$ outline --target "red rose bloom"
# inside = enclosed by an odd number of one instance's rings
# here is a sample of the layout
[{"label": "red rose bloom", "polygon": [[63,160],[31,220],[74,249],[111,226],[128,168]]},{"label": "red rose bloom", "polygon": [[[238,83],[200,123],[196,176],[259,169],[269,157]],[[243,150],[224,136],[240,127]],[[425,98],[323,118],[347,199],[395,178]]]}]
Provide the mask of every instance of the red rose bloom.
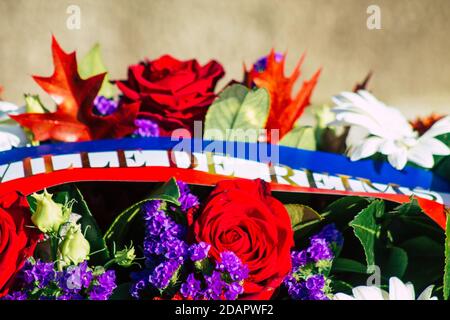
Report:
[{"label": "red rose bloom", "polygon": [[158,59],[151,61],[146,61],[129,67],[127,81],[117,82],[118,87],[123,93],[123,98],[126,102],[141,101],[140,118],[145,118],[155,121],[159,126],[162,135],[168,135],[177,128],[189,129],[192,134],[193,122],[197,120],[203,121],[208,108],[216,97],[214,90],[217,82],[224,74],[223,68],[217,61],[212,61],[201,67],[196,60],[180,61],[168,55],[164,55]]},{"label": "red rose bloom", "polygon": [[0,298],[7,294],[14,276],[22,267],[26,260],[33,254],[35,247],[41,236],[37,229],[32,228],[31,215],[29,207],[26,198],[15,193],[12,193],[0,198]]},{"label": "red rose bloom", "polygon": [[210,254],[214,259],[218,259],[221,252],[226,251],[233,251],[249,269],[249,277],[244,282],[244,299],[269,299],[291,269],[290,249],[294,245],[292,228],[288,214],[282,203],[271,196],[269,185],[261,180],[249,180],[239,179],[219,182],[211,194],[198,218],[194,223],[193,230],[197,241],[202,241],[211,244]]}]

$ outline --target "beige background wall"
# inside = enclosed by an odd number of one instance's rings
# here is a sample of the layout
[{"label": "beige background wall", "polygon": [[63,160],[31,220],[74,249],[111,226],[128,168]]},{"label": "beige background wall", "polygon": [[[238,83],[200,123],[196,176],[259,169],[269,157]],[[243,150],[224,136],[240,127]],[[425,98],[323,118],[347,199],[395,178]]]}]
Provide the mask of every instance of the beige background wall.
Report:
[{"label": "beige background wall", "polygon": [[[243,60],[248,64],[266,53],[272,46],[281,51],[288,50],[288,72],[302,53],[308,51],[303,74],[310,76],[315,69],[322,65],[323,73],[313,99],[317,103],[328,102],[331,95],[349,89],[371,69],[376,72],[370,89],[382,100],[401,107],[408,116],[421,115],[434,111],[450,113],[450,0],[245,0],[89,0],[0,0],[0,84],[5,87],[4,98],[20,104],[23,92],[44,94],[31,78],[31,74],[50,75],[52,71],[50,48],[51,33],[55,35],[65,50],[77,50],[81,56],[97,41],[101,43],[105,61],[113,78],[125,77],[128,65],[144,57],[154,58],[167,52],[182,59],[196,57],[203,63],[214,57],[223,64],[227,73],[225,82],[232,78],[241,79]],[[372,3],[381,7],[382,30],[368,30],[366,26],[367,8]],[[66,28],[67,8],[71,3],[81,7],[81,30],[70,30]]]}]

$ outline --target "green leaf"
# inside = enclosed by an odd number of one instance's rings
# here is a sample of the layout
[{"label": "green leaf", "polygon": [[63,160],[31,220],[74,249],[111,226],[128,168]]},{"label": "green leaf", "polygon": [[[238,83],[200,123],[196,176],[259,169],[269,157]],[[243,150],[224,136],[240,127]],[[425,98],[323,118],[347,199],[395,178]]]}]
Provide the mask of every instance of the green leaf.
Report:
[{"label": "green leaf", "polygon": [[333,260],[332,268],[332,272],[346,272],[363,274],[367,274],[367,267],[361,263],[355,260],[344,258],[337,258]]},{"label": "green leaf", "polygon": [[32,214],[34,214],[36,210],[37,206],[37,200],[33,197],[31,196],[33,195],[28,195],[27,197],[27,201],[29,205],[31,213]]},{"label": "green leaf", "polygon": [[90,211],[87,204],[78,188],[72,187],[68,194],[68,198],[76,201],[72,208],[72,212],[81,215],[81,219],[78,222],[81,226],[83,232],[85,232],[85,236],[90,245],[91,253],[98,252],[90,257],[90,261],[94,264],[101,265],[107,262],[110,256],[106,243],[103,238],[103,235],[94,217]]},{"label": "green leaf", "polygon": [[339,229],[341,229],[348,225],[348,222],[356,216],[359,212],[368,206],[370,202],[366,198],[354,196],[347,196],[338,199],[330,204],[324,211],[321,216],[331,222],[331,221],[336,223]]},{"label": "green leaf", "polygon": [[394,276],[399,278],[403,277],[407,269],[408,263],[408,256],[406,251],[401,248],[397,247],[392,247],[389,251],[386,263],[382,268],[384,275],[390,277]]},{"label": "green leaf", "polygon": [[421,215],[423,212],[417,201],[417,199],[413,198],[411,198],[411,200],[398,206],[393,210],[392,214],[400,216],[408,216]]},{"label": "green leaf", "polygon": [[344,281],[335,279],[332,279],[331,284],[331,289],[333,293],[342,293],[350,295],[352,295],[352,291],[353,287],[352,285]]},{"label": "green leaf", "polygon": [[285,207],[290,217],[292,227],[294,231],[300,230],[307,225],[314,223],[319,222],[323,219],[319,213],[313,209],[307,206],[298,204],[286,204]]},{"label": "green leaf", "polygon": [[445,259],[444,254],[445,250],[443,242],[437,242],[426,236],[419,236],[405,241],[397,246],[400,247],[408,253],[408,267],[403,279],[413,282],[417,292],[419,292],[432,283],[438,281],[443,278],[443,273],[442,271],[445,267]]},{"label": "green leaf", "polygon": [[450,294],[450,219],[448,213],[447,214],[446,230],[445,232],[446,236],[445,241],[445,261],[444,280],[444,284],[443,282],[444,287],[443,292],[444,290],[444,299],[448,301]]},{"label": "green leaf", "polygon": [[179,201],[180,193],[178,186],[175,179],[172,178],[155,191],[147,198],[129,207],[118,216],[111,225],[105,234],[104,239],[109,246],[112,247],[114,243],[120,247],[126,243],[126,239],[124,239],[130,227],[131,223],[140,211],[143,204],[151,200],[160,200],[168,202],[178,206],[180,205]]},{"label": "green leaf", "polygon": [[263,88],[253,91],[244,86],[239,84],[235,84],[225,89],[214,102],[210,107],[205,118],[205,130],[204,139],[215,140],[241,141],[258,142],[259,129],[263,129],[268,118],[270,99],[269,93]]},{"label": "green leaf", "polygon": [[434,167],[433,171],[447,180],[450,181],[450,157],[446,156],[448,157],[443,157],[443,159]]},{"label": "green leaf", "polygon": [[314,129],[311,127],[295,127],[283,137],[279,143],[281,145],[300,149],[311,150],[316,150],[316,141]]},{"label": "green leaf", "polygon": [[375,243],[380,231],[380,226],[376,222],[376,217],[381,216],[384,212],[384,202],[380,200],[375,200],[366,208],[356,215],[356,217],[351,221],[349,225],[353,228],[355,236],[359,239],[364,250],[367,265],[370,266],[375,264]]},{"label": "green leaf", "polygon": [[[95,44],[92,48],[81,60],[78,65],[78,69],[80,76],[84,79],[88,78],[92,76],[107,72],[106,68],[102,60],[100,48],[99,44]],[[98,94],[106,97],[111,98],[115,95],[116,91],[115,87],[110,83],[108,75],[106,75],[103,82],[100,90]]]}]

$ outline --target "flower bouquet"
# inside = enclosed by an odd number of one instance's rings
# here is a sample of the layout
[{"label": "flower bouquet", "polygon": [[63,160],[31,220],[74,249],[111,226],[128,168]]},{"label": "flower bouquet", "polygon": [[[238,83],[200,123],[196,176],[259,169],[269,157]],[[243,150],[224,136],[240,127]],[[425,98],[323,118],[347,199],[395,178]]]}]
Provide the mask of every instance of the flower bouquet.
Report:
[{"label": "flower bouquet", "polygon": [[[447,214],[450,201],[450,116],[434,115],[409,122],[394,108],[383,104],[367,90],[370,75],[353,89],[333,96],[331,106],[310,106],[312,93],[319,79],[320,69],[292,96],[293,87],[300,74],[303,57],[288,78],[284,74],[285,55],[272,52],[244,70],[243,81],[231,81],[217,93],[214,88],[225,72],[216,60],[201,66],[196,60],[180,61],[168,55],[129,66],[126,80],[109,80],[97,45],[78,64],[75,53],[65,53],[53,37],[52,48],[55,71],[51,77],[34,76],[35,81],[55,101],[56,107],[45,106],[37,95],[25,95],[25,107],[0,100],[0,298],[4,300],[106,300],[110,299],[183,300],[289,299],[298,300],[387,299],[447,299],[450,293]],[[313,109],[316,121],[314,126],[302,125],[301,116],[307,107]]]}]

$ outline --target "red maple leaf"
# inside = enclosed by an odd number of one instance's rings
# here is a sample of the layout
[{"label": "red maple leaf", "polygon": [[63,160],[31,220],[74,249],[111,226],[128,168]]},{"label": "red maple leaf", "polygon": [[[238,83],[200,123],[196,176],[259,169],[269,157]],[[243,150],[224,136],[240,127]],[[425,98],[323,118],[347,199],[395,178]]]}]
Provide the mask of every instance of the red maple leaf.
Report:
[{"label": "red maple leaf", "polygon": [[15,121],[33,132],[35,140],[42,141],[51,139],[60,141],[69,142],[106,138],[119,138],[132,133],[135,129],[134,124],[139,108],[139,103],[125,104],[120,105],[117,111],[107,116],[100,116],[93,113],[93,102],[100,88],[106,73],[99,74],[84,80],[79,76],[75,52],[67,54],[60,47],[56,39],[52,36],[52,49],[54,68],[54,73],[49,77],[32,76],[34,80],[50,95],[57,105],[57,110],[52,113],[28,113],[11,116]]},{"label": "red maple leaf", "polygon": [[[317,70],[310,80],[304,81],[302,86],[296,96],[292,99],[291,94],[293,86],[301,74],[300,68],[305,56],[302,56],[290,77],[284,77],[284,67],[286,54],[282,56],[281,61],[277,61],[273,48],[267,58],[265,70],[260,71],[253,68],[248,72],[244,65],[245,77],[245,84],[250,87],[254,84],[258,87],[266,88],[269,92],[271,101],[269,115],[265,128],[269,130],[272,129],[279,129],[279,140],[293,128],[295,123],[310,103],[310,98],[319,77],[321,69]],[[268,133],[268,142],[276,143],[278,141],[270,141],[271,135]]]}]

